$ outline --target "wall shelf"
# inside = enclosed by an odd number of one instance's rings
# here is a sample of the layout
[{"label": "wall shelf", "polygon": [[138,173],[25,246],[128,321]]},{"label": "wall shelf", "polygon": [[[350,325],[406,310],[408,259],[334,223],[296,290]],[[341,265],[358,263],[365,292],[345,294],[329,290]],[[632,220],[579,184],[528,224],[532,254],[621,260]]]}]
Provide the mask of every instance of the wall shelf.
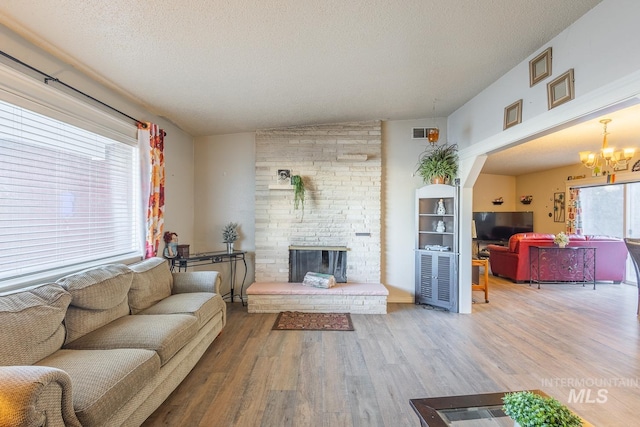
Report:
[{"label": "wall shelf", "polygon": [[293,191],[293,185],[289,184],[270,184],[268,187],[269,190],[284,190]]}]

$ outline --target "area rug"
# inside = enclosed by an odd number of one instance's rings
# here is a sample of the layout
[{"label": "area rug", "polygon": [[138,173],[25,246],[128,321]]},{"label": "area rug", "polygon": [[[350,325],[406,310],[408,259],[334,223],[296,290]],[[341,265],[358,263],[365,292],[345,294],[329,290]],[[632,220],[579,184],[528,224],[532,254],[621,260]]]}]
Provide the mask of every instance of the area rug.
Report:
[{"label": "area rug", "polygon": [[313,330],[336,331],[353,331],[354,327],[349,313],[314,313],[292,312],[288,311],[279,313],[272,330]]}]

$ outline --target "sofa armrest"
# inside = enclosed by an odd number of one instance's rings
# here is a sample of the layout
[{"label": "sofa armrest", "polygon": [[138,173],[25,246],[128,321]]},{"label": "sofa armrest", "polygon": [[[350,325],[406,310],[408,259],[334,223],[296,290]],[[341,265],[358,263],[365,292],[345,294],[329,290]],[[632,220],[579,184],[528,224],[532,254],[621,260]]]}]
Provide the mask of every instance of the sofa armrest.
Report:
[{"label": "sofa armrest", "polygon": [[66,426],[82,427],[74,413],[71,392],[71,379],[67,373],[59,369],[41,366],[0,366],[0,401],[2,405],[0,413],[0,426],[29,426],[58,425],[62,423]]},{"label": "sofa armrest", "polygon": [[173,277],[173,294],[197,292],[203,292],[220,293],[221,278],[219,272],[215,271],[196,271],[194,272],[186,272],[172,273]]},{"label": "sofa armrest", "polygon": [[488,244],[486,248],[490,253],[491,251],[498,252],[510,252],[509,248],[508,246],[504,246],[492,244]]}]

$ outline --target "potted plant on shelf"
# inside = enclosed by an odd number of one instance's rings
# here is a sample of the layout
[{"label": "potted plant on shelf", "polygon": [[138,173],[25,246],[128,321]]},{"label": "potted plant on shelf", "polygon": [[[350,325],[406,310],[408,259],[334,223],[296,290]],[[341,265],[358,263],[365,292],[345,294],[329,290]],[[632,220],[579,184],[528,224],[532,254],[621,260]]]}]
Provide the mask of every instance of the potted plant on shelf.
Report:
[{"label": "potted plant on shelf", "polygon": [[224,226],[222,236],[223,234],[223,242],[227,244],[227,253],[233,253],[234,249],[234,243],[238,238],[237,226],[240,224],[231,222]]},{"label": "potted plant on shelf", "polygon": [[506,414],[514,420],[514,426],[529,427],[555,426],[574,427],[583,426],[582,420],[569,409],[554,398],[542,396],[530,391],[519,391],[521,392],[507,393],[503,398],[503,409]]},{"label": "potted plant on shelf", "polygon": [[417,172],[422,177],[425,184],[444,184],[452,181],[457,176],[458,168],[458,161],[457,144],[449,145],[437,146],[432,149],[428,150],[421,154],[418,164]]},{"label": "potted plant on shelf", "polygon": [[294,188],[294,209],[301,207],[304,213],[305,192],[304,181],[300,175],[292,175],[291,178],[291,183]]}]

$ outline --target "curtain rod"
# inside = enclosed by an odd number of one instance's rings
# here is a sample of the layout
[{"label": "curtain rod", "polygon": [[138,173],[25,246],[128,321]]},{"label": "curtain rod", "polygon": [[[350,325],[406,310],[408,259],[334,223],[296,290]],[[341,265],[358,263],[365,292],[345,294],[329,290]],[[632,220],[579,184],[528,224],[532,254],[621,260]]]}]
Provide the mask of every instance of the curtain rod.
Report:
[{"label": "curtain rod", "polygon": [[0,55],[5,57],[39,74],[44,77],[43,83],[49,85],[49,82],[55,82],[97,103],[129,119],[133,121],[137,124],[146,129],[147,127],[147,123],[141,121],[117,109],[74,87],[69,85],[58,79],[10,55],[5,52],[0,50]]}]

